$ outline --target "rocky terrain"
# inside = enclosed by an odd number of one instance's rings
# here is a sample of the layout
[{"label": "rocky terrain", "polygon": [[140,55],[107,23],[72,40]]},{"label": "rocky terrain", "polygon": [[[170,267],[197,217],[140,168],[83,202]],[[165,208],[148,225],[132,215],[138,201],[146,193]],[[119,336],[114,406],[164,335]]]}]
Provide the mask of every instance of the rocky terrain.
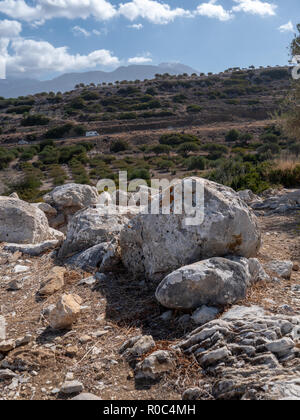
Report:
[{"label": "rocky terrain", "polygon": [[[57,187],[45,195],[40,203],[30,204],[20,200],[16,194],[0,198],[0,392],[2,399],[50,400],[61,399],[157,399],[211,400],[226,399],[261,400],[283,400],[300,399],[300,271],[299,226],[300,189],[267,190],[258,196],[248,190],[237,193],[233,189],[194,176],[193,183],[204,185],[204,221],[199,225],[188,225],[184,214],[177,214],[173,188],[159,192],[143,187],[131,196],[138,205],[119,206],[121,192],[110,197],[106,192],[106,205],[102,204],[96,188],[87,185],[69,184]],[[165,194],[172,194],[170,214],[144,214],[147,207],[155,202],[161,210]],[[110,211],[117,202],[117,213]],[[185,185],[186,179],[176,185]],[[147,192],[146,206],[143,200]],[[193,212],[199,209],[197,202]]]}]

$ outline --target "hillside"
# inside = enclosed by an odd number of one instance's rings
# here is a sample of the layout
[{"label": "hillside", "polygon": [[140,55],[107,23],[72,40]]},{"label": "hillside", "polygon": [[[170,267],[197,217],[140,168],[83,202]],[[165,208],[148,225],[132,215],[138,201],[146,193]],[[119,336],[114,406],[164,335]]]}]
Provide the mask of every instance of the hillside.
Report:
[{"label": "hillside", "polygon": [[[274,185],[294,186],[299,177],[296,164],[300,146],[297,141],[285,137],[270,118],[278,110],[290,84],[290,77],[286,67],[243,71],[237,70],[217,75],[201,76],[158,76],[154,79],[142,82],[125,82],[97,87],[93,85],[79,87],[64,94],[41,94],[13,99],[0,99],[0,146],[0,189],[2,193],[16,190],[26,199],[35,200],[53,186],[72,181],[95,184],[101,178],[115,178],[120,170],[129,170],[129,178],[172,177],[193,174],[204,176],[238,189],[249,188],[256,192]],[[101,135],[94,138],[85,138],[85,132],[95,130]],[[292,172],[287,178],[285,170]]]}]

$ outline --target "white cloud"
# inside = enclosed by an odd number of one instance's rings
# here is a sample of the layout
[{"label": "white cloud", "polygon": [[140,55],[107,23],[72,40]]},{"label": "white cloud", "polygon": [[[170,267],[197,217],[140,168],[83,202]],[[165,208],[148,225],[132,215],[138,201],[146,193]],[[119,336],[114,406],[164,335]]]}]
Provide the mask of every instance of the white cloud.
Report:
[{"label": "white cloud", "polygon": [[128,59],[128,63],[131,64],[144,64],[151,63],[152,61],[151,55],[150,53],[146,53],[146,54],[139,56],[133,57]]},{"label": "white cloud", "polygon": [[34,0],[34,4],[32,6],[27,4],[25,0],[2,0],[0,3],[0,12],[12,17],[29,22],[42,22],[54,18],[66,18],[71,19],[80,18],[85,19],[92,16],[100,20],[108,20],[115,16],[117,12],[114,6],[109,2],[105,0]]},{"label": "white cloud", "polygon": [[235,12],[242,12],[263,16],[272,16],[276,15],[276,13],[277,5],[263,1],[259,0],[232,0],[236,3],[238,3],[239,4],[231,9]]},{"label": "white cloud", "polygon": [[140,24],[136,24],[128,25],[128,28],[136,29],[139,30],[143,28],[143,24],[139,23]]},{"label": "white cloud", "polygon": [[91,31],[93,32],[92,33],[97,36],[100,36],[101,34],[101,32],[95,29]]},{"label": "white cloud", "polygon": [[219,5],[215,4],[217,0],[212,0],[207,3],[203,3],[198,6],[196,12],[196,14],[203,16],[207,16],[206,17],[219,19],[221,21],[225,21],[230,20],[233,16],[231,12],[224,9],[222,5]]},{"label": "white cloud", "polygon": [[7,20],[0,20],[0,38],[10,38],[19,36],[22,30],[22,26],[19,22],[15,21]]},{"label": "white cloud", "polygon": [[109,51],[104,49],[94,51],[88,55],[70,54],[67,47],[61,47],[57,48],[45,41],[38,41],[19,38],[12,40],[10,46],[13,54],[7,57],[7,70],[8,74],[22,73],[29,72],[35,74],[50,72],[78,71],[98,67],[116,67],[120,63],[118,58]]},{"label": "white cloud", "polygon": [[190,17],[193,15],[190,11],[179,8],[172,9],[168,4],[163,3],[153,0],[132,0],[131,2],[121,3],[119,7],[119,14],[123,16],[132,21],[138,18],[142,18],[156,24],[166,24],[173,21],[177,17]]},{"label": "white cloud", "polygon": [[73,31],[74,35],[82,35],[86,37],[88,37],[92,34],[83,28],[79,26],[75,26],[72,29],[72,33]]},{"label": "white cloud", "polygon": [[289,32],[290,32],[294,33],[295,31],[293,24],[290,20],[287,24],[282,25],[278,28],[280,32],[284,33]]}]

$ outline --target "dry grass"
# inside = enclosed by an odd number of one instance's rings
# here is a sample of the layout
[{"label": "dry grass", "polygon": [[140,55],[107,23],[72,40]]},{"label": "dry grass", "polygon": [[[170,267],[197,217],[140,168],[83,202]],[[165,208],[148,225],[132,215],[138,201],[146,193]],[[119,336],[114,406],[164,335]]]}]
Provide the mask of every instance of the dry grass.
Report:
[{"label": "dry grass", "polygon": [[296,166],[300,164],[300,158],[294,155],[286,155],[288,156],[283,156],[273,161],[272,168],[275,170],[287,171],[287,170],[291,171],[295,169]]}]

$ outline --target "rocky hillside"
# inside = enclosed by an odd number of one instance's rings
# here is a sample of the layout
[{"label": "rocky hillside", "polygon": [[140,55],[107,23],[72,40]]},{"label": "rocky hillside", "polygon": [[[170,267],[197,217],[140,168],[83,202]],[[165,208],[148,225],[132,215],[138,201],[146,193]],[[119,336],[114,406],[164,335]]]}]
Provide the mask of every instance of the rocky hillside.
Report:
[{"label": "rocky hillside", "polygon": [[[94,187],[77,184],[60,185],[45,195],[42,202],[31,204],[19,199],[17,194],[0,198],[0,390],[2,399],[153,399],[216,400],[220,399],[265,400],[300,399],[299,371],[300,367],[300,281],[299,224],[300,190],[268,190],[259,196],[248,190],[237,193],[232,189],[201,178],[193,178],[194,185],[204,185],[204,219],[201,224],[189,225],[184,214],[177,214],[177,198],[173,195],[176,187],[159,192],[144,187],[129,195],[129,206],[118,205],[125,197],[119,192],[111,196],[105,192],[105,203]],[[151,204],[161,206],[168,193],[172,196],[170,214],[145,214]],[[189,217],[195,216],[201,209],[197,201]],[[178,181],[177,187],[185,187],[191,180]]]}]

